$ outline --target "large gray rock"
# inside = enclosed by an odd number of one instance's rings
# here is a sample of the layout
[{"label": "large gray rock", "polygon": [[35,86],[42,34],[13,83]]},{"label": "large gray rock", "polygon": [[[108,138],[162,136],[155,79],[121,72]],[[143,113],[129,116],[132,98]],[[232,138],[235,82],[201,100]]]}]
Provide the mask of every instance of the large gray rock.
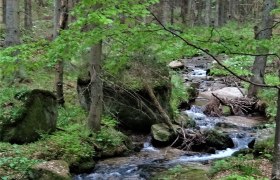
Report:
[{"label": "large gray rock", "polygon": [[34,180],[71,180],[71,178],[68,165],[65,161],[59,160],[51,160],[53,161],[49,161],[37,164],[32,167],[31,168],[30,178]]},{"label": "large gray rock", "polygon": [[56,98],[54,94],[48,91],[35,89],[36,90],[29,91],[17,96],[18,101],[22,101],[23,105],[21,109],[17,115],[11,119],[0,119],[1,123],[0,130],[0,140],[5,141],[21,144],[35,141],[40,138],[40,133],[50,133],[56,130],[56,125],[58,113],[57,108],[57,103]]},{"label": "large gray rock", "polygon": [[[212,93],[216,95],[221,98],[225,98],[230,99],[239,98],[243,97],[243,95],[238,88],[234,87],[224,87],[224,88],[212,91],[201,92],[200,95],[200,96],[205,98],[210,99],[215,98],[212,95]],[[244,90],[242,88],[242,90],[244,94]]]}]

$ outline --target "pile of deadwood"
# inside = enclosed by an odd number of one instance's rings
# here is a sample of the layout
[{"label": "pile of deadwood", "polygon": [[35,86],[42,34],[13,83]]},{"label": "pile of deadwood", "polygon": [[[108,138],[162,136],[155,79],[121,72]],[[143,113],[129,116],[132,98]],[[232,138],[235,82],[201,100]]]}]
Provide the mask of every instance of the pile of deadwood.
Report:
[{"label": "pile of deadwood", "polygon": [[224,115],[223,112],[223,108],[227,106],[230,110],[230,115],[245,116],[243,115],[257,114],[264,115],[265,113],[266,104],[263,102],[255,98],[242,97],[231,99],[223,98],[218,96],[213,93],[212,92],[213,98],[205,107],[204,112],[204,113],[209,116],[219,116]]}]

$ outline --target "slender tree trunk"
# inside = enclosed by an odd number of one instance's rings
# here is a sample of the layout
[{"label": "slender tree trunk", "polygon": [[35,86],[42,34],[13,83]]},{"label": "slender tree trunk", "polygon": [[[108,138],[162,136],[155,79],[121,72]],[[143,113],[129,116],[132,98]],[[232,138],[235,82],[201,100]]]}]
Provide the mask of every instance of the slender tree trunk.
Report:
[{"label": "slender tree trunk", "polygon": [[170,118],[161,105],[155,95],[153,90],[148,83],[144,82],[143,81],[145,88],[145,89],[148,93],[152,101],[159,112],[163,118],[164,123],[169,126],[169,128],[173,130],[175,133],[174,127],[173,129],[172,123]]},{"label": "slender tree trunk", "polygon": [[183,24],[187,24],[187,20],[188,14],[187,15],[188,11],[188,1],[186,0],[182,0],[181,3],[181,14],[182,22]]},{"label": "slender tree trunk", "polygon": [[[272,14],[271,16],[271,12],[276,6],[276,0],[265,0],[264,4],[262,20],[260,28],[256,26],[255,29],[255,39],[259,40],[270,39],[272,35],[272,31],[273,21],[274,18]],[[264,77],[267,59],[267,55],[262,55],[264,56],[256,56],[253,66],[252,72],[253,76],[251,77],[251,81],[256,83],[263,84],[264,84]],[[260,87],[256,86],[255,86],[251,84],[249,87],[248,94],[249,97],[253,97],[256,96]],[[257,47],[257,53],[262,54],[267,54],[270,51],[266,48],[262,47]]]},{"label": "slender tree trunk", "polygon": [[159,18],[162,24],[163,23],[165,25],[166,25],[168,21],[169,5],[168,0],[161,0],[160,3],[160,11]]},{"label": "slender tree trunk", "polygon": [[4,10],[5,12],[5,7],[4,0],[0,0],[0,30],[1,30],[5,28],[5,13]]},{"label": "slender tree trunk", "polygon": [[24,0],[24,7],[25,11],[24,18],[24,26],[26,30],[32,30],[33,23],[32,22],[32,1],[30,0]]},{"label": "slender tree trunk", "polygon": [[44,0],[36,0],[38,1],[38,5],[42,7],[45,7],[46,5],[44,2]]},{"label": "slender tree trunk", "polygon": [[194,0],[188,0],[188,8],[187,12],[188,16],[188,24],[191,28],[192,27],[194,26],[195,16],[195,12],[194,14],[195,10],[195,4]]},{"label": "slender tree trunk", "polygon": [[[59,34],[60,31],[63,30],[67,29],[68,23],[68,0],[55,0],[54,25],[54,30],[53,37],[56,38]],[[63,75],[64,71],[63,69],[64,63],[62,59],[58,59],[55,68],[56,72],[55,77],[55,83],[57,99],[59,105],[64,106],[65,100],[64,100],[63,81]]]},{"label": "slender tree trunk", "polygon": [[[278,89],[278,94],[277,107],[276,124],[275,133],[274,150],[274,156],[273,161],[274,159],[272,173],[271,179],[274,180],[280,180],[280,89]],[[280,78],[280,69],[278,70],[279,76],[279,80]],[[278,68],[280,68],[280,63],[279,61]]]},{"label": "slender tree trunk", "polygon": [[20,44],[20,37],[19,18],[19,1],[17,0],[9,0],[7,1],[6,2],[6,31],[5,46],[11,46],[15,45]]},{"label": "slender tree trunk", "polygon": [[225,22],[226,17],[225,10],[225,3],[224,1],[226,0],[216,0],[216,15],[215,26],[222,26]]},{"label": "slender tree trunk", "polygon": [[92,47],[90,53],[89,57],[91,58],[90,62],[90,66],[91,88],[91,101],[90,110],[88,116],[88,125],[89,129],[96,132],[100,130],[101,128],[101,119],[103,108],[103,84],[100,75],[101,75],[102,47],[102,43],[100,40],[100,42]]},{"label": "slender tree trunk", "polygon": [[196,15],[196,19],[195,24],[200,25],[202,25],[204,21],[202,20],[204,19],[203,15],[203,11],[205,12],[204,8],[205,6],[203,0],[197,0],[195,1],[196,7],[196,11],[197,11]]},{"label": "slender tree trunk", "polygon": [[205,9],[205,22],[208,27],[212,24],[211,21],[211,0],[206,0]]},{"label": "slender tree trunk", "polygon": [[174,24],[174,20],[175,16],[174,18],[175,4],[175,0],[171,0],[169,1],[171,14],[170,17],[170,21],[172,25]]}]

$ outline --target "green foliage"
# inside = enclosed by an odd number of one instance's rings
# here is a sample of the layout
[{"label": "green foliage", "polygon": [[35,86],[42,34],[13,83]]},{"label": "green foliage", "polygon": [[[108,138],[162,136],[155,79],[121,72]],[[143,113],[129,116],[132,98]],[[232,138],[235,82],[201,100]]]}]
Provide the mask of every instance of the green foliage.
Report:
[{"label": "green foliage", "polygon": [[[230,58],[224,61],[223,64],[230,68],[230,69],[236,73],[241,76],[247,76],[251,75],[250,67],[251,67],[253,63],[253,59],[252,57],[244,56],[237,56]],[[222,76],[229,75],[229,72],[218,66],[214,67],[216,68],[211,69],[211,74],[216,75],[220,75]]]},{"label": "green foliage", "polygon": [[17,118],[21,116],[23,111],[24,111],[24,105],[23,107],[24,101],[17,100],[20,99],[21,94],[24,94],[28,89],[24,87],[8,87],[6,88],[2,88],[0,92],[0,104],[1,108],[0,109],[0,121],[3,123],[8,122],[12,122],[16,120]]},{"label": "green foliage", "polygon": [[222,180],[270,180],[267,178],[257,178],[253,176],[242,176],[237,174],[234,174],[227,176],[221,179]]},{"label": "green foliage", "polygon": [[85,120],[87,115],[87,113],[79,106],[70,104],[65,107],[60,107],[58,113],[58,118],[57,125],[60,127],[64,127],[70,124],[77,123],[81,123],[82,125]]},{"label": "green foliage", "polygon": [[[258,95],[261,100],[265,102],[269,106],[266,108],[266,112],[267,116],[272,117],[276,117],[277,107],[277,98],[274,97],[277,97],[277,90],[275,89],[263,89],[263,91],[262,89]],[[267,84],[274,85],[279,85],[280,83],[279,78],[277,74],[269,74],[265,76],[265,81]]]},{"label": "green foliage", "polygon": [[78,125],[71,125],[65,130],[67,131],[59,131],[52,135],[46,138],[47,143],[51,145],[58,159],[60,159],[64,160],[70,164],[77,162],[80,159],[90,158],[93,157],[94,150],[92,146],[93,140],[94,139],[89,137],[89,133],[84,126]]},{"label": "green foliage", "polygon": [[233,157],[221,160],[215,161],[215,162],[211,170],[210,171],[210,175],[214,176],[213,175],[221,171],[225,171],[228,170],[233,172],[235,171],[239,172],[242,176],[251,176],[260,175],[260,172],[255,165],[254,167],[250,161],[254,158],[253,157],[252,155],[247,155],[243,156],[241,155],[237,157]]},{"label": "green foliage", "polygon": [[101,131],[95,135],[95,139],[98,144],[104,149],[109,148],[113,148],[122,145],[125,139],[125,136],[120,132],[114,129],[109,127],[110,128],[101,128]]},{"label": "green foliage", "polygon": [[273,160],[274,146],[274,135],[271,135],[271,137],[266,139],[262,141],[257,142],[254,146],[254,151],[256,155],[263,157],[270,160]]},{"label": "green foliage", "polygon": [[119,123],[117,120],[110,116],[106,115],[107,116],[103,116],[102,119],[101,124],[106,127],[109,128],[116,128],[116,127]]},{"label": "green foliage", "polygon": [[172,86],[171,99],[171,106],[175,114],[179,114],[178,107],[179,104],[183,101],[188,100],[188,96],[186,87],[183,82],[183,80],[181,76],[175,72],[172,72],[171,79]]},{"label": "green foliage", "polygon": [[40,160],[36,160],[27,158],[25,157],[18,156],[16,157],[1,157],[0,160],[0,167],[4,168],[5,169],[11,169],[15,171],[17,171],[24,174],[27,173],[30,167],[39,162],[41,162]]}]

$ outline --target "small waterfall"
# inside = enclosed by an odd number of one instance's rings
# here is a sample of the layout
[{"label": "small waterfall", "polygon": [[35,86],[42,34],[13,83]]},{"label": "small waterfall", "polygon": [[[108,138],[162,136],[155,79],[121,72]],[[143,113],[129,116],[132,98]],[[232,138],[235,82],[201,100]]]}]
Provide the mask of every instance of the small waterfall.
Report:
[{"label": "small waterfall", "polygon": [[157,148],[153,147],[152,142],[151,144],[152,137],[150,136],[149,135],[147,139],[145,143],[144,141],[144,145],[142,146],[144,146],[142,150],[140,151],[145,151],[158,152],[159,150]]}]

